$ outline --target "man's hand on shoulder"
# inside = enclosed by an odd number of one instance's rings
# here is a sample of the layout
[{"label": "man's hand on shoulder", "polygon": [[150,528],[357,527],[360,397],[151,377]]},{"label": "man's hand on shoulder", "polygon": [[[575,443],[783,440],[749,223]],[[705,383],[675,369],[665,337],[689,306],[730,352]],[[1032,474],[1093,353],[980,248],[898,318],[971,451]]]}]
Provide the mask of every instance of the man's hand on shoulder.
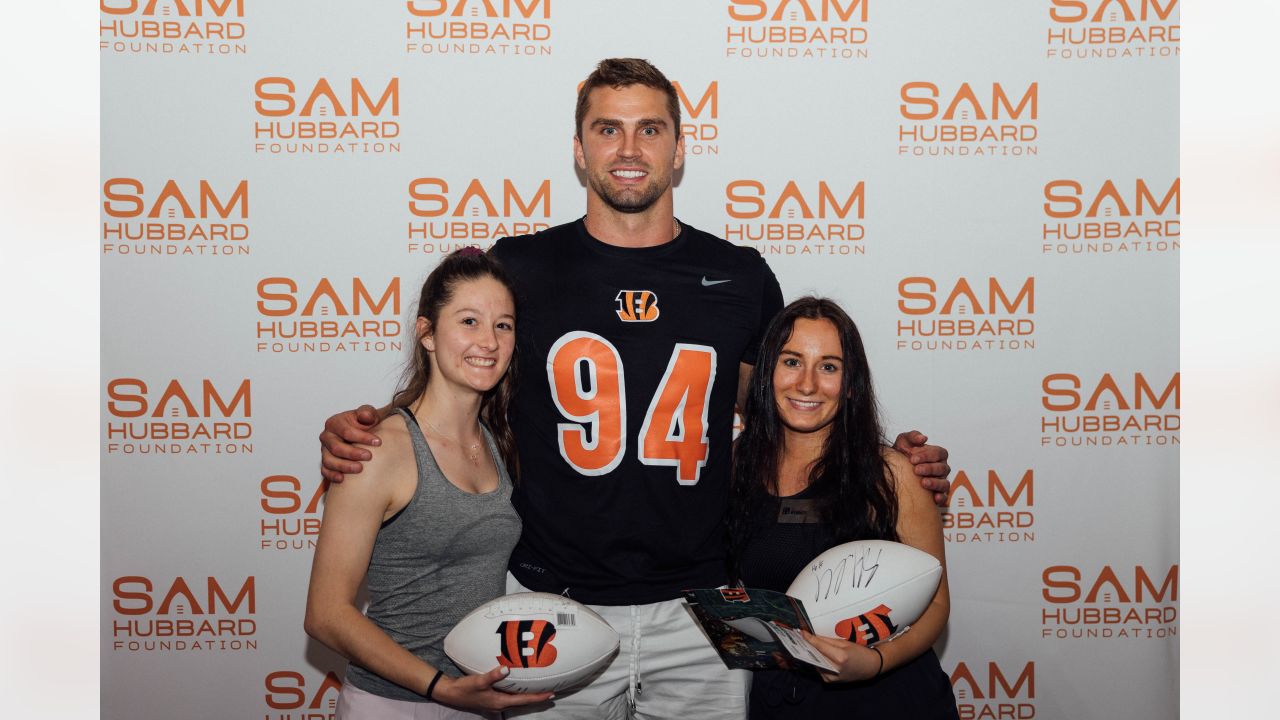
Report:
[{"label": "man's hand on shoulder", "polygon": [[324,430],[318,437],[322,447],[322,476],[331,482],[343,482],[345,474],[359,474],[363,469],[361,462],[369,460],[373,457],[368,450],[356,446],[357,443],[372,446],[380,446],[381,440],[370,431],[380,420],[378,410],[369,405],[363,405],[356,409],[335,414],[326,420]]},{"label": "man's hand on shoulder", "polygon": [[947,462],[949,454],[945,448],[926,444],[928,439],[924,434],[913,430],[898,435],[893,445],[894,449],[906,456],[912,464],[915,473],[919,478],[922,486],[934,494],[934,503],[941,507],[946,507],[949,489],[948,476],[951,470]]}]

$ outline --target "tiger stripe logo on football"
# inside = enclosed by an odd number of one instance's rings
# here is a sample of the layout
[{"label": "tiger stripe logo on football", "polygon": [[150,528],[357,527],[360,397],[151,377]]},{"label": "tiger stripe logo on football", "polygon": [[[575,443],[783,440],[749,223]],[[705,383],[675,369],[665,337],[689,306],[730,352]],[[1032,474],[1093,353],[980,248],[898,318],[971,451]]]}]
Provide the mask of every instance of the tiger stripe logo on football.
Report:
[{"label": "tiger stripe logo on football", "polygon": [[556,634],[555,624],[542,620],[522,620],[520,621],[502,621],[495,632],[501,637],[499,655],[496,659],[500,665],[511,668],[548,667],[556,661],[557,650],[551,643]]},{"label": "tiger stripe logo on football", "polygon": [[836,624],[836,632],[838,636],[859,645],[870,646],[889,638],[897,632],[898,628],[891,620],[891,609],[884,604],[880,604],[866,613],[843,620]]}]

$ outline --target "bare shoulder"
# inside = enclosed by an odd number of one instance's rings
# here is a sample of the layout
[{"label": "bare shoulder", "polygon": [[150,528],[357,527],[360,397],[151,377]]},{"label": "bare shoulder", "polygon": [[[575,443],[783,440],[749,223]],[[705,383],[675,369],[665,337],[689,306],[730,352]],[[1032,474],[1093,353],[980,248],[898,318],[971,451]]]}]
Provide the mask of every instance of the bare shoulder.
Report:
[{"label": "bare shoulder", "polygon": [[398,412],[391,412],[370,430],[383,441],[382,448],[391,445],[397,445],[401,450],[412,445],[407,424],[403,416]]},{"label": "bare shoulder", "polygon": [[398,414],[391,414],[371,429],[383,441],[379,447],[357,445],[370,451],[372,458],[363,463],[363,470],[356,474],[348,474],[343,483],[330,485],[330,493],[337,496],[358,494],[383,498],[390,500],[412,471],[416,478],[416,468],[410,434],[403,418]]},{"label": "bare shoulder", "polygon": [[412,440],[406,421],[400,413],[391,413],[371,429],[382,441],[382,445],[378,447],[359,445],[370,451],[373,457],[365,463],[366,471],[385,472],[403,466],[407,461],[412,463],[413,459]]},{"label": "bare shoulder", "polygon": [[914,467],[906,455],[888,446],[881,446],[881,453],[887,467],[896,492],[901,500],[913,501],[920,498],[926,498],[932,505],[932,494],[922,486],[915,473]]},{"label": "bare shoulder", "polygon": [[914,475],[913,467],[908,458],[902,453],[887,445],[882,445],[880,449],[882,457],[886,464],[893,478],[896,482],[900,482],[904,479],[908,479]]},{"label": "bare shoulder", "polygon": [[901,542],[929,553],[945,564],[945,552],[942,531],[942,519],[931,492],[923,487],[914,471],[914,467],[906,456],[890,448],[884,448],[882,452],[893,477],[898,513],[896,529]]}]

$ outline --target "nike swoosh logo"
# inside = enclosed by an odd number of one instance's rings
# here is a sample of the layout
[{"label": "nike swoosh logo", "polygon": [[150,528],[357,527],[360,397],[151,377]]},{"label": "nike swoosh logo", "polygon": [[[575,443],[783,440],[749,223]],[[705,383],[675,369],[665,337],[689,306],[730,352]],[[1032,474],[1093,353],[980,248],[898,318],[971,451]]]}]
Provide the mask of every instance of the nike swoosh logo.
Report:
[{"label": "nike swoosh logo", "polygon": [[701,279],[702,286],[707,287],[729,282],[731,282],[731,279],[717,280],[708,280],[704,275]]}]

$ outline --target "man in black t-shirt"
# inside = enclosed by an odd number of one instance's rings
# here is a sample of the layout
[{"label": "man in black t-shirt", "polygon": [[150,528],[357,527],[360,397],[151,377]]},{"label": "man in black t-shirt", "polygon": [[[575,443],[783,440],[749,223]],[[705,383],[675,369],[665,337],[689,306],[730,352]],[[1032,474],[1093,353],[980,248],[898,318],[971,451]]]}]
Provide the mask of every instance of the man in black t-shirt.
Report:
[{"label": "man in black t-shirt", "polygon": [[[586,216],[534,235],[501,239],[493,248],[517,285],[519,386],[510,414],[519,449],[521,481],[513,500],[525,523],[522,538],[511,559],[509,587],[565,594],[598,610],[623,637],[619,656],[590,686],[557,699],[545,713],[553,717],[746,717],[745,672],[727,670],[683,607],[680,590],[725,583],[723,519],[728,494],[733,411],[755,361],[761,333],[783,302],[776,278],[759,254],[685,225],[674,217],[671,179],[685,161],[678,98],[672,84],[643,59],[604,60],[581,87],[576,110],[575,159],[588,184]],[[374,411],[369,407],[331,417],[323,435],[325,476],[338,482],[368,454],[345,441],[369,443]],[[939,494],[947,491],[945,449],[919,445],[919,434],[899,437],[898,446],[911,453],[925,485]]]},{"label": "man in black t-shirt", "polygon": [[725,582],[723,514],[727,496],[734,406],[741,363],[754,363],[760,332],[782,304],[777,281],[758,254],[684,225],[664,244],[640,248],[615,246],[598,240],[581,220],[531,236],[500,240],[492,250],[514,276],[518,292],[519,390],[511,411],[524,477],[514,501],[522,516],[530,519],[509,567],[518,580],[531,589],[565,594],[590,604],[642,604],[680,597],[682,588],[714,587]]}]

